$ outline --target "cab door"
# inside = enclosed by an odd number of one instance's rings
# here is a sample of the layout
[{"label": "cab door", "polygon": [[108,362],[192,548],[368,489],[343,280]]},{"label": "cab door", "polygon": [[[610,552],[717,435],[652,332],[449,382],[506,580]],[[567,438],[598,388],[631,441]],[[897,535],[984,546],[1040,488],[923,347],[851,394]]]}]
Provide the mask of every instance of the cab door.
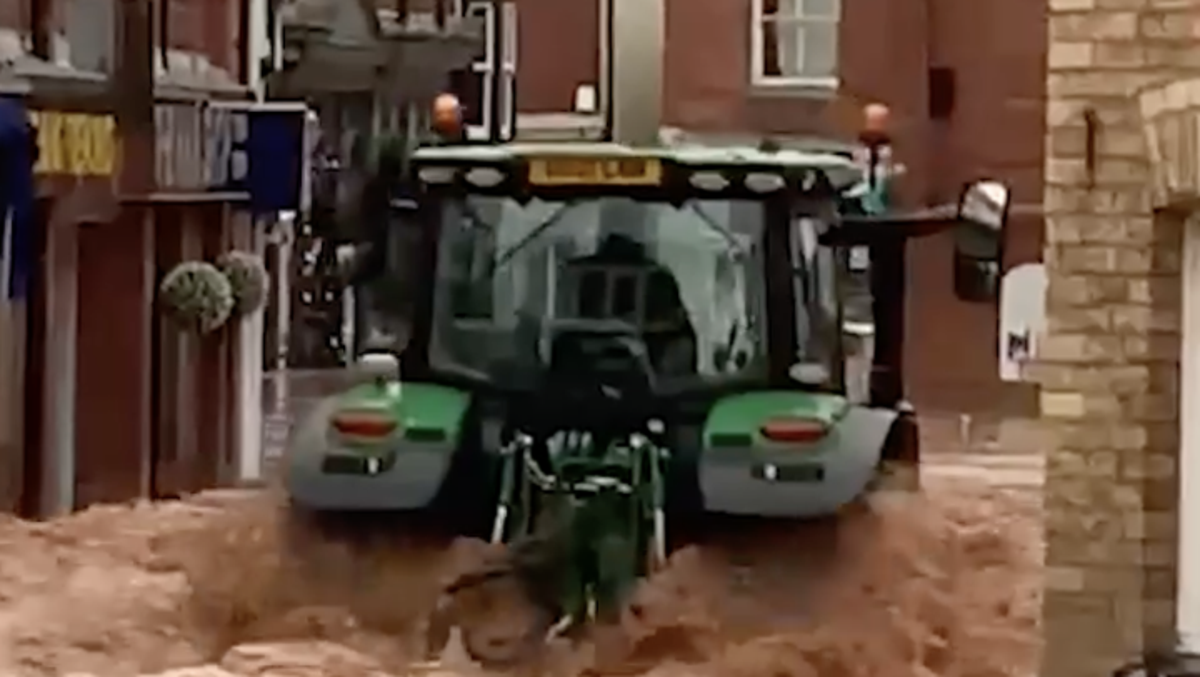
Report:
[{"label": "cab door", "polygon": [[823,390],[844,391],[846,384],[842,337],[842,300],[840,250],[819,243],[819,237],[825,224],[818,219],[801,215],[791,220],[789,251],[795,307],[796,354],[792,377],[801,384]]}]

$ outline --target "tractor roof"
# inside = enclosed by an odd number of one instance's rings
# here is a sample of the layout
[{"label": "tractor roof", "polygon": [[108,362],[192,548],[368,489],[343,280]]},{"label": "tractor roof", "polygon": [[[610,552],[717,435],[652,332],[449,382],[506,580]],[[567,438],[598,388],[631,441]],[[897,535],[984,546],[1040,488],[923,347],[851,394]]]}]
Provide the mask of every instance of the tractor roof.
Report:
[{"label": "tractor roof", "polygon": [[621,144],[598,142],[523,142],[491,145],[426,146],[416,150],[412,158],[419,162],[500,162],[539,157],[656,158],[681,165],[777,167],[782,169],[807,167],[824,171],[837,188],[844,189],[860,183],[865,177],[862,168],[847,157],[832,153],[791,150],[767,151],[747,146],[690,146],[634,147]]}]

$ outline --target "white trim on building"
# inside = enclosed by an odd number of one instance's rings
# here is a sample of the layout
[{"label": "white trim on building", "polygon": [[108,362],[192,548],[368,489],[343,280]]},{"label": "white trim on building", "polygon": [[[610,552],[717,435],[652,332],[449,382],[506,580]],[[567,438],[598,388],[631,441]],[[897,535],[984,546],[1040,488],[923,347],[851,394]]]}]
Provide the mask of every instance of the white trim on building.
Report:
[{"label": "white trim on building", "polygon": [[1186,222],[1183,236],[1182,297],[1182,343],[1180,371],[1181,383],[1180,401],[1179,508],[1176,610],[1176,625],[1180,648],[1186,651],[1200,653],[1200,216],[1194,215]]}]

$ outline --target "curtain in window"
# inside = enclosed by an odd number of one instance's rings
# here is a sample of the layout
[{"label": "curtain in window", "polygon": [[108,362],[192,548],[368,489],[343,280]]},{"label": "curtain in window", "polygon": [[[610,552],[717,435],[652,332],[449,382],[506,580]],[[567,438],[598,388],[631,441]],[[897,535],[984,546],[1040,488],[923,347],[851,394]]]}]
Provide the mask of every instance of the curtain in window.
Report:
[{"label": "curtain in window", "polygon": [[820,78],[833,76],[836,72],[838,23],[840,8],[838,0],[763,0],[763,74],[769,77],[793,77]]}]

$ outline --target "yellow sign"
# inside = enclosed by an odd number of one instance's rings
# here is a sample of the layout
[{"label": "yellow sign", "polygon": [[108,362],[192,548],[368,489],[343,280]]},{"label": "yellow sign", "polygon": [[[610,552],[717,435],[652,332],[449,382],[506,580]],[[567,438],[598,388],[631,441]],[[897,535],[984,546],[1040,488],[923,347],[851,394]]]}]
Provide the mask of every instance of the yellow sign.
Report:
[{"label": "yellow sign", "polygon": [[660,160],[641,158],[612,159],[608,158],[543,158],[530,161],[529,178],[531,184],[544,186],[579,186],[594,185],[649,186],[659,185],[662,178],[662,168]]},{"label": "yellow sign", "polygon": [[110,115],[48,111],[33,111],[30,118],[38,130],[39,159],[34,171],[39,174],[66,175],[84,177],[93,176],[102,177],[111,176],[115,173],[118,148],[115,118]]}]

